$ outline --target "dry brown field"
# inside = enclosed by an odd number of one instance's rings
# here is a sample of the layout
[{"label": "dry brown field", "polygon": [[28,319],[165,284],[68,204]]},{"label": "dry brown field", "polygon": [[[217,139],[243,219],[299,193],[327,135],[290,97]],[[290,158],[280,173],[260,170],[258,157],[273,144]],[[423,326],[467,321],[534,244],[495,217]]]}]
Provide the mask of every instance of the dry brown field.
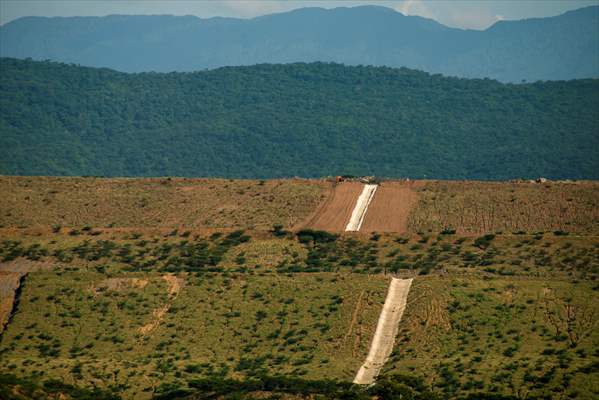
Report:
[{"label": "dry brown field", "polygon": [[419,201],[410,214],[408,225],[410,232],[439,232],[447,228],[456,229],[458,234],[474,235],[491,232],[501,232],[505,233],[547,231],[562,231],[579,234],[599,234],[599,182],[547,182],[543,183],[519,182],[427,181],[424,185],[416,189]]},{"label": "dry brown field", "polygon": [[[59,226],[66,229],[89,227],[106,230],[187,230],[202,231],[234,229],[265,231],[278,224],[287,229],[309,228],[343,233],[363,186],[360,182],[344,182],[336,185],[324,180],[240,180],[169,178],[118,179],[90,178],[10,177],[0,177],[0,190],[4,195],[0,204],[0,230],[39,229],[44,234]],[[462,235],[478,235],[486,233],[526,233],[563,231],[572,234],[599,235],[599,182],[550,182],[541,183],[519,182],[431,181],[382,181],[368,209],[361,229],[363,233],[380,232],[404,233],[408,235],[438,233],[448,229]]]},{"label": "dry brown field", "polygon": [[193,179],[185,178],[151,178],[129,179],[32,177],[5,177],[0,177],[0,191],[3,195],[0,204],[0,226],[5,228],[61,225],[65,227],[81,227],[87,225],[100,228],[112,227],[197,228],[223,228],[266,229],[277,223],[290,227],[301,221],[318,206],[330,184],[324,181],[295,179],[262,181],[254,180]]},{"label": "dry brown field", "polygon": [[422,182],[406,181],[387,181],[380,184],[370,204],[361,228],[362,232],[391,232],[402,233],[407,232],[408,226],[408,217],[418,200],[416,188],[422,186]]}]

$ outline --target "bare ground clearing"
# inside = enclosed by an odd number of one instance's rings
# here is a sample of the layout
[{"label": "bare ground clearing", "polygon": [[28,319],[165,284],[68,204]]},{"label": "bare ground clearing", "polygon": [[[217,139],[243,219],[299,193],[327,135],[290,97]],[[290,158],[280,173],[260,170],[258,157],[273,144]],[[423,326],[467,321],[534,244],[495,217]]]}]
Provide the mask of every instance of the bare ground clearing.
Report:
[{"label": "bare ground clearing", "polygon": [[388,181],[380,184],[369,206],[360,230],[363,232],[391,232],[402,233],[407,232],[408,226],[408,216],[413,207],[417,204],[418,197],[417,192],[412,188],[417,187],[422,184],[413,181],[405,182],[394,182]]},{"label": "bare ground clearing", "polygon": [[344,231],[356,204],[358,198],[362,192],[364,184],[358,182],[344,182],[337,185],[324,203],[305,225],[307,227],[317,229],[326,230],[332,232],[342,232]]}]

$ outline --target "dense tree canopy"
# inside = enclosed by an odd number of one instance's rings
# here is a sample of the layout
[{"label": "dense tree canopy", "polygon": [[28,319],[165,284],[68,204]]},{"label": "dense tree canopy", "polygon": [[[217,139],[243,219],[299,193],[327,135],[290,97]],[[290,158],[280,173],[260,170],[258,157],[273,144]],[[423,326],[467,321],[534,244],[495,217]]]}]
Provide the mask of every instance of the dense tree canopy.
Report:
[{"label": "dense tree canopy", "polygon": [[557,81],[515,85],[488,80],[450,78],[403,68],[348,66],[323,63],[229,67],[193,73],[152,73],[130,74],[64,64],[0,58],[0,174],[53,175],[278,177],[295,176],[313,177],[333,174],[377,175],[389,177],[499,179],[545,176],[551,178],[599,178],[599,80]]}]

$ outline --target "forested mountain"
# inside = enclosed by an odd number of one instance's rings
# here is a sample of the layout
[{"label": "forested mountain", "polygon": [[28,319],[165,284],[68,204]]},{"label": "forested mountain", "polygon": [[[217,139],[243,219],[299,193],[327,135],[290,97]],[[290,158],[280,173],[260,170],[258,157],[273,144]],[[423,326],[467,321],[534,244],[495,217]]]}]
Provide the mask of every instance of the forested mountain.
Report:
[{"label": "forested mountain", "polygon": [[217,18],[203,19],[195,17],[113,15],[105,17],[82,17],[60,18],[28,17],[15,20],[0,27],[0,56],[41,60],[47,59],[96,67],[106,67],[125,72],[157,71],[192,71],[223,66],[323,61],[357,65],[378,65],[413,68],[430,72],[462,77],[489,78],[512,82],[599,77],[599,6],[584,8],[555,17],[499,22],[484,31],[455,29],[444,26],[432,20],[414,16],[407,16],[388,8],[373,6],[331,9],[308,8],[250,19]]},{"label": "forested mountain", "polygon": [[356,67],[322,63],[229,67],[194,73],[149,73],[133,74],[48,62],[41,62],[0,58],[0,174],[53,175],[273,177],[299,176],[310,177],[339,174],[376,175],[391,177],[497,179],[545,176],[551,178],[599,178],[599,80],[582,80],[521,84],[503,84],[496,81],[449,78],[404,68]]}]

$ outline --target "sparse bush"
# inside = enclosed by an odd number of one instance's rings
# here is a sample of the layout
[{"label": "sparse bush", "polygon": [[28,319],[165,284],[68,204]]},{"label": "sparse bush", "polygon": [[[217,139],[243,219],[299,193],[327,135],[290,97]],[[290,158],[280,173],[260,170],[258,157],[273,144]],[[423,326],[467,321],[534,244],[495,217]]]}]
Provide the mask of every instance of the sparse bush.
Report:
[{"label": "sparse bush", "polygon": [[491,242],[495,237],[495,235],[493,234],[487,234],[483,236],[478,238],[474,240],[473,246],[477,247],[484,250],[485,249],[489,247]]}]

